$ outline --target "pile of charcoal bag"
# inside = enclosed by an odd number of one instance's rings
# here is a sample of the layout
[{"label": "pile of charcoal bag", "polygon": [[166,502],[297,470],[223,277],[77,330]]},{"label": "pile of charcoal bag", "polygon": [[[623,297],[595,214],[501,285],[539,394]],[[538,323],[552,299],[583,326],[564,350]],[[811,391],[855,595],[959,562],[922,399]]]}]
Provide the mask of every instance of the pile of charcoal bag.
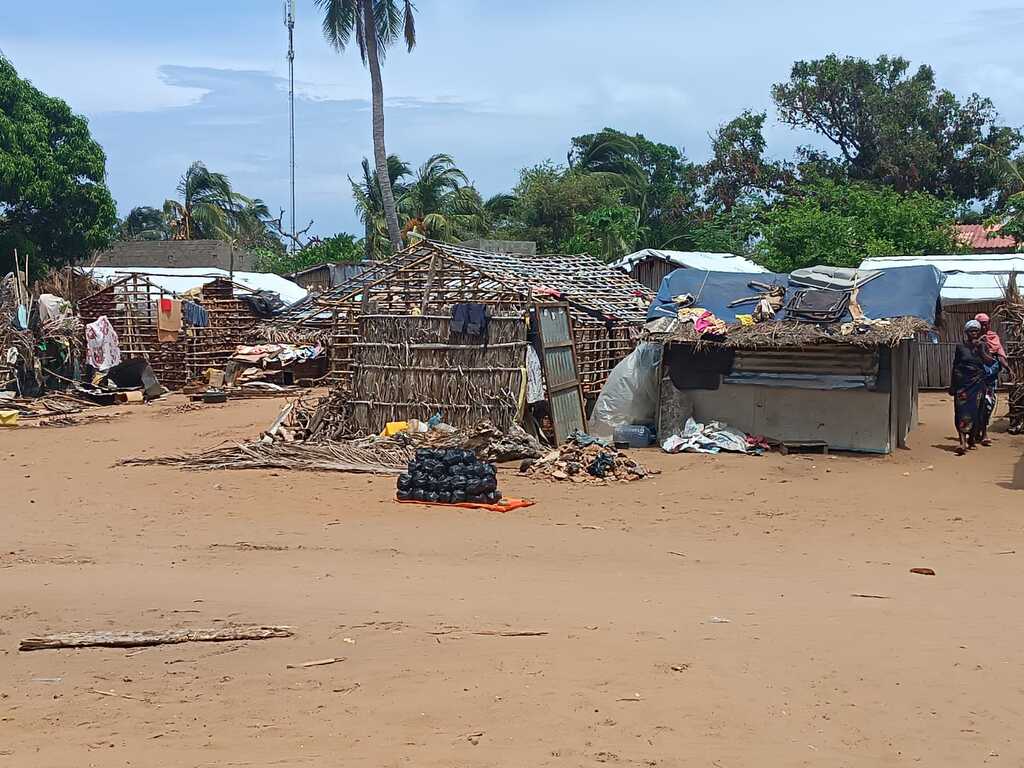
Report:
[{"label": "pile of charcoal bag", "polygon": [[434,449],[422,448],[417,450],[415,458],[409,462],[407,473],[400,475],[397,484],[397,498],[401,501],[421,501],[431,503],[460,503],[469,502],[491,504],[499,502],[502,496],[497,487],[496,465],[478,460],[474,452],[460,449]]}]

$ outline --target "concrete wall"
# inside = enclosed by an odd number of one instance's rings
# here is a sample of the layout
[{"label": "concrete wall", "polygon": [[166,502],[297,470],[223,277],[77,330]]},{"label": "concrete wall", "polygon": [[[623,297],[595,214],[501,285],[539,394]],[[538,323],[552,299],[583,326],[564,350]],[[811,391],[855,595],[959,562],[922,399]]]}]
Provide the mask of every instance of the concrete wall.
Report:
[{"label": "concrete wall", "polygon": [[[218,240],[201,240],[181,241],[168,240],[164,241],[125,241],[113,243],[110,249],[97,255],[94,263],[90,262],[89,266],[112,267],[179,268],[210,267],[227,270],[231,268],[232,250],[228,243]],[[235,247],[234,252],[234,270],[256,272],[256,257]]]},{"label": "concrete wall", "polygon": [[462,246],[490,253],[535,255],[537,251],[536,241],[516,241],[481,239],[470,239],[458,244]]}]

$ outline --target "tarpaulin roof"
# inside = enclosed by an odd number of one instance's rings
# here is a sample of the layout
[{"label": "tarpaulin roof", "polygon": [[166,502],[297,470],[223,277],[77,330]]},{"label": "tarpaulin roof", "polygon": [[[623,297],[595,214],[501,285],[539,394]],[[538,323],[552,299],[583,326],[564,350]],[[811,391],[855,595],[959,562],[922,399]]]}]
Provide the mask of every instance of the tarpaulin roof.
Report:
[{"label": "tarpaulin roof", "polygon": [[609,265],[628,271],[636,264],[649,258],[663,260],[681,268],[685,268],[723,272],[753,273],[754,272],[766,273],[769,271],[746,258],[729,253],[709,252],[696,252],[656,249],[643,249],[624,257]]},{"label": "tarpaulin roof", "polygon": [[[207,267],[177,268],[119,267],[85,267],[82,271],[97,281],[110,282],[134,273],[143,276],[155,285],[171,293],[181,294],[206,284],[218,278],[229,279],[229,271],[217,268]],[[305,299],[307,293],[305,289],[293,282],[276,274],[235,271],[233,275],[233,282],[252,291],[266,290],[276,292],[287,305]]]},{"label": "tarpaulin roof", "polygon": [[[648,311],[648,320],[676,316],[676,306],[672,299],[682,294],[692,294],[695,299],[694,306],[705,308],[727,323],[736,322],[736,314],[750,314],[755,307],[753,303],[731,308],[727,305],[733,301],[758,294],[758,290],[747,286],[752,281],[768,284],[775,283],[787,287],[787,299],[796,288],[790,286],[788,274],[711,272],[688,269],[674,271],[664,278],[657,294]],[[883,275],[860,287],[858,301],[866,317],[873,319],[904,317],[916,317],[932,325],[935,321],[937,305],[945,276],[931,265],[879,270]],[[785,320],[784,312],[780,312],[775,319]]]},{"label": "tarpaulin roof", "polygon": [[866,259],[860,266],[865,269],[873,269],[928,265],[935,267],[947,276],[942,291],[942,300],[948,303],[982,301],[996,301],[1003,298],[1009,275],[1013,272],[1024,273],[1024,254],[968,254],[880,257]]}]

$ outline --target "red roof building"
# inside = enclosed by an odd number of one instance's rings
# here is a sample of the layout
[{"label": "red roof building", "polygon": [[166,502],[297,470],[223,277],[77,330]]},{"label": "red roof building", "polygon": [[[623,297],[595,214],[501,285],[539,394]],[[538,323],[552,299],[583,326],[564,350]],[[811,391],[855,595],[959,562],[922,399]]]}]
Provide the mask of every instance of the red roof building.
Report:
[{"label": "red roof building", "polygon": [[995,235],[990,237],[989,234],[998,231],[998,227],[987,227],[983,225],[969,224],[955,225],[958,241],[974,253],[1005,253],[1017,251],[1017,240],[1011,236],[1003,236]]}]

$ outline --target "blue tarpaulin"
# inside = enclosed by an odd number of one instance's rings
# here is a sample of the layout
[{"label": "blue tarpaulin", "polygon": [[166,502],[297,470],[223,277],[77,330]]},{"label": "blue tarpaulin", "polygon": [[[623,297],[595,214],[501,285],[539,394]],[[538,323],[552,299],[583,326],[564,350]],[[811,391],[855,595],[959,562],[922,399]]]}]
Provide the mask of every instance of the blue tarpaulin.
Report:
[{"label": "blue tarpaulin", "polygon": [[[791,287],[788,274],[710,272],[691,269],[677,269],[665,277],[648,311],[648,320],[676,316],[676,306],[672,298],[684,294],[692,294],[695,299],[694,306],[706,309],[727,323],[736,323],[736,314],[750,314],[757,304],[751,303],[731,308],[727,305],[734,300],[759,294],[759,290],[748,287],[751,280],[766,284],[776,283],[787,287],[787,302],[797,288]],[[862,286],[859,291],[858,301],[866,317],[873,319],[904,317],[917,317],[930,324],[935,322],[939,296],[946,276],[931,265],[881,269],[881,276]],[[776,320],[785,320],[784,311],[776,315]]]}]

